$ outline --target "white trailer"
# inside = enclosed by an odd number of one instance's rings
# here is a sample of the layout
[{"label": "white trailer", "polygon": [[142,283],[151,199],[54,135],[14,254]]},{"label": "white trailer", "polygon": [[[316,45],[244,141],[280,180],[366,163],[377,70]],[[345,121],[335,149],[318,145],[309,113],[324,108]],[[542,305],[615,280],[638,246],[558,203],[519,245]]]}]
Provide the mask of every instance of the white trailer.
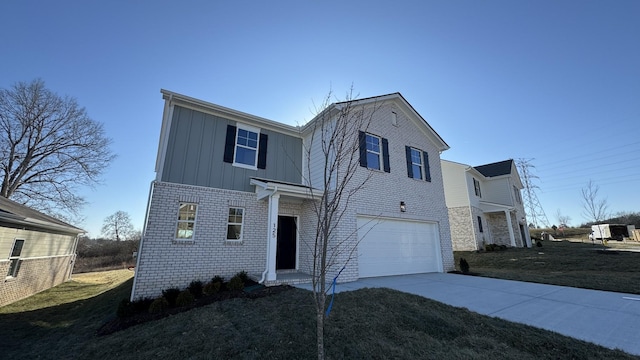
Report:
[{"label": "white trailer", "polygon": [[622,241],[626,237],[631,237],[635,228],[635,225],[609,224],[600,224],[598,225],[592,225],[592,231],[590,235],[590,239],[607,240],[615,240]]}]

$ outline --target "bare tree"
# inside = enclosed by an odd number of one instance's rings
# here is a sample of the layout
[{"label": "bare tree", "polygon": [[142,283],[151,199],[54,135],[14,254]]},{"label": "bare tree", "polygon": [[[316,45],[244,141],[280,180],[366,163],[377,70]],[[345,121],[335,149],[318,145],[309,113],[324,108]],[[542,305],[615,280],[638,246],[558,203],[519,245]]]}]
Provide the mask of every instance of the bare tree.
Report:
[{"label": "bare tree", "polygon": [[114,157],[109,148],[111,140],[105,136],[102,124],[91,119],[84,108],[80,107],[74,98],[62,97],[46,88],[44,81],[38,79],[29,83],[19,82],[9,89],[0,89],[0,174],[1,178],[0,195],[59,217],[77,216],[85,200],[76,193],[77,186],[97,184],[101,174]]},{"label": "bare tree", "polygon": [[[581,190],[583,210],[583,216],[590,221],[594,221],[594,224],[598,224],[608,217],[608,206],[606,198],[600,199],[598,195],[599,187],[590,180],[589,181],[586,187]],[[602,238],[602,230],[600,226],[598,226],[600,238]]]},{"label": "bare tree", "polygon": [[324,330],[326,315],[326,300],[331,287],[327,282],[329,274],[335,274],[351,260],[357,247],[357,230],[350,234],[341,233],[339,238],[336,231],[347,210],[347,205],[352,197],[361,189],[370,177],[370,173],[356,177],[360,163],[359,131],[366,131],[377,105],[359,105],[353,98],[353,89],[346,95],[346,101],[331,104],[331,92],[325,99],[311,125],[302,131],[311,134],[305,139],[304,151],[307,159],[322,159],[322,166],[314,167],[309,160],[303,174],[316,201],[312,201],[315,226],[314,231],[305,242],[310,248],[312,255],[312,280],[313,296],[316,314],[317,352],[319,359],[323,359],[325,354],[324,343]]},{"label": "bare tree", "polygon": [[105,218],[102,229],[102,234],[106,237],[118,241],[123,240],[127,240],[135,235],[135,231],[131,222],[129,214],[123,211],[118,211],[113,214]]},{"label": "bare tree", "polygon": [[568,227],[571,220],[571,217],[567,215],[562,214],[560,210],[561,209],[557,209],[556,216],[556,218],[559,224],[559,227],[561,231],[563,236],[564,236],[564,228]]}]

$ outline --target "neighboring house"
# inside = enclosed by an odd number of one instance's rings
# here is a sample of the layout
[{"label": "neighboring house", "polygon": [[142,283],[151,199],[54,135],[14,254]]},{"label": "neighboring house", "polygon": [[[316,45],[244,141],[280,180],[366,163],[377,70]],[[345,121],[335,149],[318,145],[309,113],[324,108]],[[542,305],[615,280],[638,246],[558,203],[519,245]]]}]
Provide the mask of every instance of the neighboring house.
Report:
[{"label": "neighboring house", "polygon": [[[300,128],[283,124],[171,92],[162,90],[165,102],[156,167],[156,178],[152,183],[131,298],[156,297],[164,289],[175,287],[184,288],[193,280],[209,281],[215,274],[228,278],[241,270],[267,285],[307,281],[312,270],[311,243],[315,230],[312,188],[319,188],[324,159],[318,153],[320,141],[311,142],[317,117]],[[375,108],[372,119],[366,130],[353,133],[354,144],[360,144],[360,165],[354,175],[355,182],[369,176],[367,184],[351,197],[334,237],[335,244],[357,250],[351,257],[345,252],[332,269],[333,273],[346,265],[337,281],[344,282],[364,277],[453,270],[454,264],[440,165],[440,154],[449,147],[398,92],[350,102],[370,111]],[[347,103],[335,103],[328,108],[329,114]],[[311,149],[309,157],[304,149]]]},{"label": "neighboring house", "polygon": [[78,235],[85,231],[3,197],[0,197],[0,273],[5,274],[4,280],[0,285],[0,306],[25,298],[69,280],[74,266]]},{"label": "neighboring house", "polygon": [[446,200],[451,228],[451,234],[454,251],[466,251],[481,250],[487,244],[496,244],[517,247],[530,247],[531,243],[521,193],[523,185],[513,160],[508,160],[474,167],[446,160],[441,160]]}]

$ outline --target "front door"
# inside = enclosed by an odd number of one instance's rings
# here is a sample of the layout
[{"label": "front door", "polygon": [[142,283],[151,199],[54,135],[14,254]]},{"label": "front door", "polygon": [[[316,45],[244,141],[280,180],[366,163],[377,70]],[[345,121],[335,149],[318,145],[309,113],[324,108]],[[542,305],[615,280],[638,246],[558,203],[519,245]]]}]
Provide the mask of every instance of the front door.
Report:
[{"label": "front door", "polygon": [[296,269],[297,235],[296,217],[290,216],[278,216],[277,246],[276,255],[276,270],[291,269]]}]

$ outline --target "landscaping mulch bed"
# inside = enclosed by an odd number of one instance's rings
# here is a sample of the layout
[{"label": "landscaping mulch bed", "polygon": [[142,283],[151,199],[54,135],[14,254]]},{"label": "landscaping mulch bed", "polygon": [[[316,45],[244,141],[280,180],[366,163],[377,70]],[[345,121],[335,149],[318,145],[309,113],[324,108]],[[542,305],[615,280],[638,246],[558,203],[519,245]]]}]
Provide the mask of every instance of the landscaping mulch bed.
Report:
[{"label": "landscaping mulch bed", "polygon": [[159,313],[151,313],[145,312],[126,317],[115,317],[101,326],[96,332],[98,336],[108,335],[121,330],[140,324],[161,319],[169,316],[187,311],[221,301],[238,298],[254,299],[261,298],[281,293],[292,289],[290,285],[285,285],[266,287],[262,285],[253,284],[252,286],[246,286],[244,290],[233,291],[225,290],[213,295],[203,295],[202,297],[195,299],[193,303],[187,306],[173,307]]}]

